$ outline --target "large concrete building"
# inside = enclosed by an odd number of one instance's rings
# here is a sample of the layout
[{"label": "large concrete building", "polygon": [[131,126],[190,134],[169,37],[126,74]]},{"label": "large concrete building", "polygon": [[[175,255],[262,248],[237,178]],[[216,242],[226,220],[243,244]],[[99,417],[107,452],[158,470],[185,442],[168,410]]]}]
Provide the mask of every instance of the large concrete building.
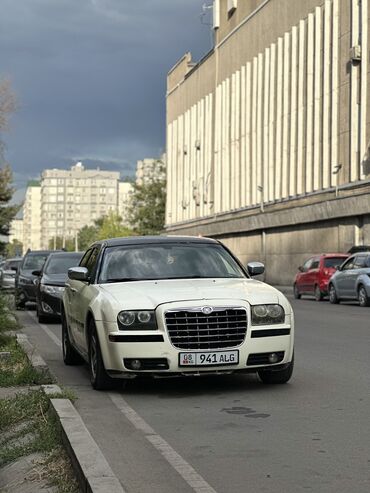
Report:
[{"label": "large concrete building", "polygon": [[27,249],[38,250],[41,248],[41,184],[38,180],[33,180],[28,183],[23,206],[23,252],[27,251]]},{"label": "large concrete building", "polygon": [[93,224],[94,220],[106,215],[111,211],[119,212],[124,222],[127,222],[127,209],[130,198],[130,191],[132,187],[131,183],[120,182],[120,173],[113,171],[103,171],[99,169],[86,169],[81,163],[77,163],[68,170],[60,169],[48,169],[43,171],[41,182],[32,181],[28,185],[25,200],[23,207],[24,227],[23,242],[25,251],[29,248],[33,250],[50,247],[50,242],[57,238],[74,239],[82,227]]},{"label": "large concrete building", "polygon": [[307,255],[324,251],[347,251],[353,244],[370,243],[370,172],[369,149],[370,128],[369,47],[369,0],[215,0],[213,5],[214,23],[214,48],[199,63],[194,64],[189,53],[185,54],[168,74],[167,103],[167,165],[168,187],[166,226],[168,232],[182,234],[200,234],[220,238],[243,260],[259,259],[267,263],[266,281],[290,284],[296,268]]}]

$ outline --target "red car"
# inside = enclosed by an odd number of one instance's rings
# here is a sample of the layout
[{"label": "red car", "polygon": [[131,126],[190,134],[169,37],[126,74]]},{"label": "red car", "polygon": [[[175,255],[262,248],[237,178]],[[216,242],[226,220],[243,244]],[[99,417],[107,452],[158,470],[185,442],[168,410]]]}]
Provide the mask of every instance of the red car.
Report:
[{"label": "red car", "polygon": [[294,291],[294,296],[296,299],[300,299],[302,294],[307,294],[314,295],[317,301],[321,301],[328,293],[328,282],[338,266],[342,264],[349,254],[331,253],[329,254],[322,254],[314,256],[305,261],[303,265],[298,268],[299,272],[296,274],[293,287]]}]

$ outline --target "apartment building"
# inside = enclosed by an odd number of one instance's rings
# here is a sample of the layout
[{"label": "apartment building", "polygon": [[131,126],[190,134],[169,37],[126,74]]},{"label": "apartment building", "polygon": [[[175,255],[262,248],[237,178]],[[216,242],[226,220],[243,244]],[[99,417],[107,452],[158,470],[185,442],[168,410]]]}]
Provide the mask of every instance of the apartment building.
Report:
[{"label": "apartment building", "polygon": [[190,53],[185,54],[168,73],[167,84],[167,190],[166,227],[168,232],[180,234],[200,234],[221,239],[245,262],[252,259],[265,261],[267,269],[266,279],[271,282],[290,283],[297,266],[309,255],[324,251],[346,251],[354,244],[370,243],[370,166],[369,151],[370,129],[369,46],[369,0],[215,0],[213,4],[214,26],[214,48],[198,63],[193,63]]},{"label": "apartment building", "polygon": [[161,179],[165,174],[164,166],[166,157],[164,154],[160,159],[150,158],[146,158],[142,160],[137,161],[136,178],[136,184],[139,185],[146,184],[152,181],[157,179]]},{"label": "apartment building", "polygon": [[128,226],[129,225],[128,218],[128,210],[130,203],[131,195],[133,191],[133,187],[131,182],[118,182],[118,213],[122,219],[123,223]]},{"label": "apartment building", "polygon": [[28,182],[23,207],[23,252],[25,252],[29,249],[34,250],[39,250],[41,247],[41,182],[34,180]]},{"label": "apartment building", "polygon": [[15,241],[17,241],[23,244],[24,238],[24,232],[23,223],[24,225],[23,219],[19,218],[16,218],[11,221],[8,240],[10,244],[11,243]]},{"label": "apartment building", "polygon": [[86,169],[80,161],[68,170],[56,169],[49,169],[42,172],[41,189],[41,243],[43,248],[47,248],[50,240],[57,237],[68,238],[74,238],[79,230],[86,225],[91,225],[95,219],[117,210],[118,198],[118,184],[120,176],[120,172]]}]

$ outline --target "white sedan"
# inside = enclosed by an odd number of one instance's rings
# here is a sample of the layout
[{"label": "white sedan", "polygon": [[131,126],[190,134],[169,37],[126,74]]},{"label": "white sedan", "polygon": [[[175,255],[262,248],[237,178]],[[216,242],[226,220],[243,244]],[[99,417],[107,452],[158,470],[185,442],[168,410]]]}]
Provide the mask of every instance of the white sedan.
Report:
[{"label": "white sedan", "polygon": [[247,372],[257,372],[263,383],[286,383],[292,375],[294,360],[294,318],[292,308],[285,296],[274,288],[250,277],[263,273],[264,265],[253,261],[244,268],[225,246],[216,240],[194,237],[157,236],[120,238],[97,242],[88,249],[77,267],[69,269],[62,307],[63,357],[65,364],[70,365],[85,361],[89,363],[92,387],[99,390],[109,388],[116,378],[127,379],[141,374],[172,375]]}]

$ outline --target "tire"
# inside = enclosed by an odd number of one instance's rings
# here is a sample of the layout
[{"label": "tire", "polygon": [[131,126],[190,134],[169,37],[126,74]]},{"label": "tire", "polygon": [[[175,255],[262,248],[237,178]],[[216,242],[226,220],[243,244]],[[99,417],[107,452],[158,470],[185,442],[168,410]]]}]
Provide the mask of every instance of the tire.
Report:
[{"label": "tire", "polygon": [[281,370],[264,370],[258,371],[258,375],[261,380],[264,384],[283,384],[287,383],[290,379],[293,373],[294,365],[294,354],[292,360],[285,369]]},{"label": "tire", "polygon": [[320,289],[318,285],[316,285],[315,288],[314,292],[315,300],[319,302],[323,300],[324,296]]},{"label": "tire", "polygon": [[115,382],[107,373],[105,369],[103,361],[98,337],[94,321],[91,319],[89,326],[89,332],[90,336],[89,343],[89,358],[90,380],[92,387],[96,390],[106,390],[111,389],[115,386]]},{"label": "tire", "polygon": [[63,360],[65,365],[69,366],[76,365],[84,363],[83,362],[82,358],[73,347],[70,341],[67,323],[66,316],[62,313],[62,340]]},{"label": "tire", "polygon": [[36,312],[37,318],[39,323],[47,323],[50,319],[50,317],[44,314],[40,313],[40,310],[37,304],[36,306]]},{"label": "tire", "polygon": [[361,307],[366,307],[370,306],[370,300],[367,294],[365,287],[362,285],[360,285],[358,289],[358,300]]},{"label": "tire", "polygon": [[340,303],[340,300],[337,295],[335,288],[333,284],[330,284],[329,287],[329,300],[331,304],[336,304]]},{"label": "tire", "polygon": [[294,298],[297,299],[301,299],[301,295],[298,290],[298,288],[296,284],[294,284],[293,289]]}]

